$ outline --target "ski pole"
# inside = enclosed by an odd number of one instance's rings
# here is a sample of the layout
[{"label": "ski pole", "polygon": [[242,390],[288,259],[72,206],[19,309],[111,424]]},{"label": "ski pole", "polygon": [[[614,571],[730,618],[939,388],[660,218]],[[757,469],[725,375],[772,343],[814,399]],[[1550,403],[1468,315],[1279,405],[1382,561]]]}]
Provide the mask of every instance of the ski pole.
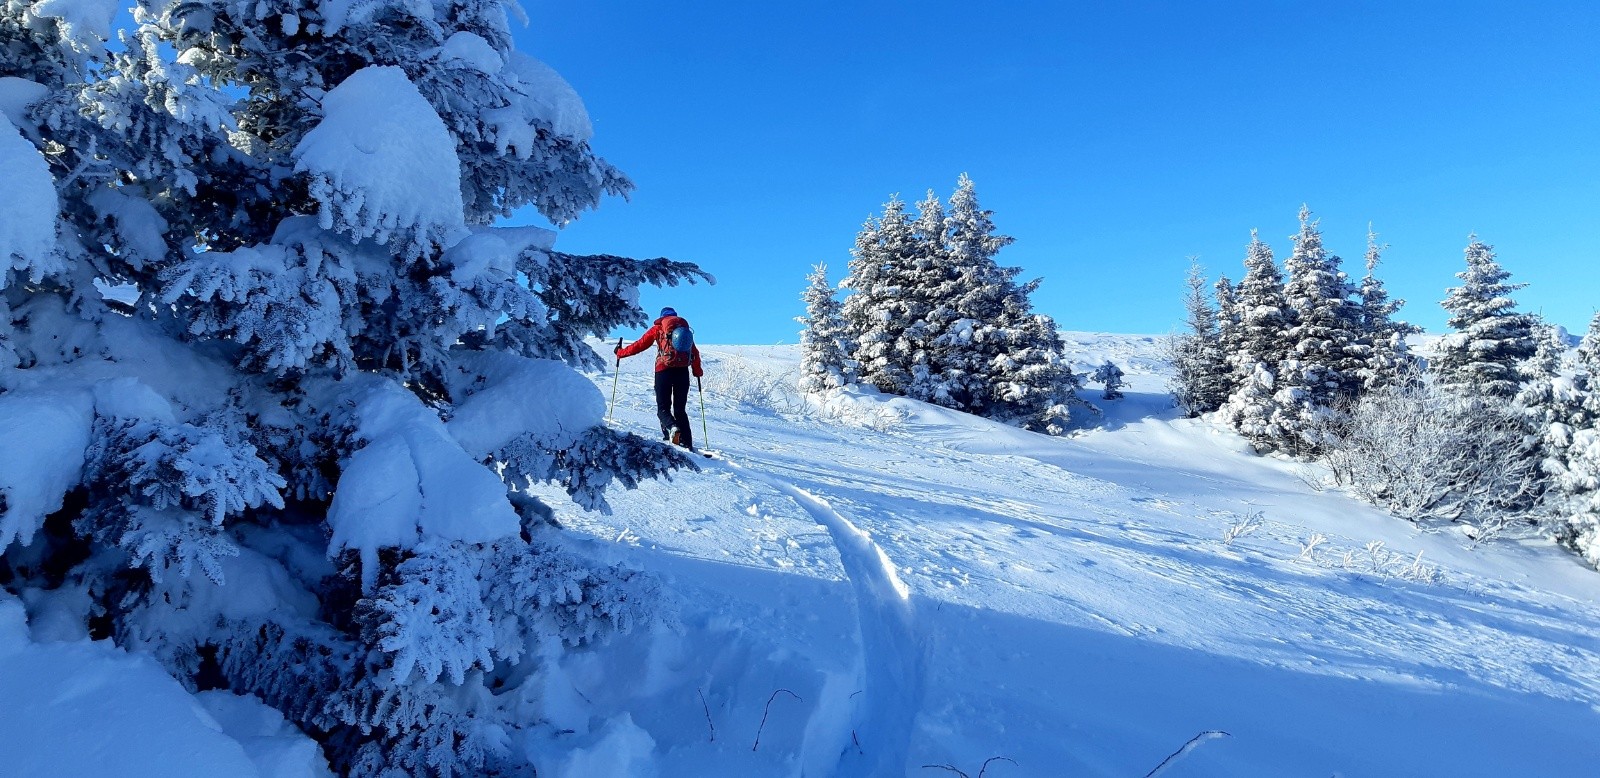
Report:
[{"label": "ski pole", "polygon": [[[614,373],[613,392],[610,405],[608,407],[607,421],[611,422],[616,401],[621,357],[619,353],[616,357],[616,363],[614,369]],[[617,344],[617,349],[621,348],[623,342],[623,338],[619,337]]]},{"label": "ski pole", "polygon": [[709,437],[708,428],[706,422],[706,416],[701,378],[697,375],[696,380],[696,384],[699,396],[702,419],[702,446],[709,449]]}]

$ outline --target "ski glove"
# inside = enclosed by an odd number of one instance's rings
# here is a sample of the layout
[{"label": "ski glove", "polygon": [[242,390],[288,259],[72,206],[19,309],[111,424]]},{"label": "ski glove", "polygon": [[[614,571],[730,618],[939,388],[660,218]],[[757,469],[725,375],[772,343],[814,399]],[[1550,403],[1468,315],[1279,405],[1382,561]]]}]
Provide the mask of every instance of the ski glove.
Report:
[{"label": "ski glove", "polygon": [[703,371],[700,367],[696,366],[692,372],[693,372],[694,377],[699,378],[703,376]]}]

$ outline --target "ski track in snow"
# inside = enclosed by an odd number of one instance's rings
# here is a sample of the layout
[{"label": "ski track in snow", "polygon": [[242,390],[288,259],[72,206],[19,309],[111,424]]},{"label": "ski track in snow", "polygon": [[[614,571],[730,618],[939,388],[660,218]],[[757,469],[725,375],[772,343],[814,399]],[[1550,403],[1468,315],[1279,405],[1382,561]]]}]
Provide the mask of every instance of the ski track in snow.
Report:
[{"label": "ski track in snow", "polygon": [[917,635],[915,610],[910,591],[885,551],[864,531],[832,507],[826,500],[785,480],[723,458],[723,462],[733,471],[770,485],[792,499],[830,533],[856,597],[863,656],[863,691],[855,732],[860,748],[847,749],[842,756],[837,775],[881,776],[904,766],[921,697],[925,647]]}]

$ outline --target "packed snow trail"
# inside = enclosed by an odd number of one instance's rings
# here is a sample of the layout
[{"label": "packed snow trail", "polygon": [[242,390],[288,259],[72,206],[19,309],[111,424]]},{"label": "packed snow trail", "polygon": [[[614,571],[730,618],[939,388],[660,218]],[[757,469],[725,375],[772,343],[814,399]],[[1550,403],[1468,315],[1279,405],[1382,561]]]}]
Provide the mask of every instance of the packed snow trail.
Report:
[{"label": "packed snow trail", "polygon": [[925,649],[916,632],[915,611],[910,592],[884,550],[867,533],[848,520],[823,499],[784,480],[725,460],[732,470],[765,483],[790,497],[831,534],[856,597],[863,656],[863,691],[854,731],[859,747],[847,748],[842,755],[837,776],[866,776],[896,774],[903,770],[921,696]]}]

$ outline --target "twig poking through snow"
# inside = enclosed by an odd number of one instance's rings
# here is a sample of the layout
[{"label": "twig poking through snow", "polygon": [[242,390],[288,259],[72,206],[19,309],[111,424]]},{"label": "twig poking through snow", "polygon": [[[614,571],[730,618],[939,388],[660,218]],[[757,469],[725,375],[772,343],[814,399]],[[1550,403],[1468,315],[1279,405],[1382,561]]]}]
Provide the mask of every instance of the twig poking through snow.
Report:
[{"label": "twig poking through snow", "polygon": [[1321,533],[1313,533],[1302,545],[1299,558],[1304,561],[1315,561],[1315,553],[1318,547],[1322,546],[1329,539]]},{"label": "twig poking through snow", "polygon": [[761,735],[770,710],[770,706],[779,693],[786,693],[798,701],[804,701],[798,695],[789,690],[780,688],[774,691],[765,706],[762,719],[759,725],[752,751],[758,750]]},{"label": "twig poking through snow", "polygon": [[709,742],[715,742],[715,728],[710,711],[702,690],[697,687],[697,692],[701,700],[705,715],[710,731],[710,738]]},{"label": "twig poking through snow", "polygon": [[1218,738],[1231,737],[1229,733],[1218,730],[1212,730],[1199,733],[1178,750],[1169,756],[1154,769],[1144,777],[1147,778],[1155,778],[1163,772],[1172,764],[1177,762],[1205,741]]},{"label": "twig poking through snow", "polygon": [[1240,520],[1225,531],[1222,540],[1224,544],[1231,546],[1236,539],[1250,534],[1260,529],[1263,525],[1264,517],[1262,511],[1254,511],[1243,516]]},{"label": "twig poking through snow", "polygon": [[[1017,760],[1010,757],[989,757],[989,759],[984,759],[984,765],[978,768],[978,778],[984,778],[984,773],[989,772],[989,766],[990,762],[1010,762],[1015,765]],[[962,768],[954,767],[954,765],[922,765],[923,770],[948,770],[956,775],[960,775],[963,778],[970,778]]]},{"label": "twig poking through snow", "polygon": [[1015,760],[1002,756],[995,756],[986,760],[981,767],[978,778],[983,778],[990,763],[997,761],[1004,761],[1016,765]]}]

